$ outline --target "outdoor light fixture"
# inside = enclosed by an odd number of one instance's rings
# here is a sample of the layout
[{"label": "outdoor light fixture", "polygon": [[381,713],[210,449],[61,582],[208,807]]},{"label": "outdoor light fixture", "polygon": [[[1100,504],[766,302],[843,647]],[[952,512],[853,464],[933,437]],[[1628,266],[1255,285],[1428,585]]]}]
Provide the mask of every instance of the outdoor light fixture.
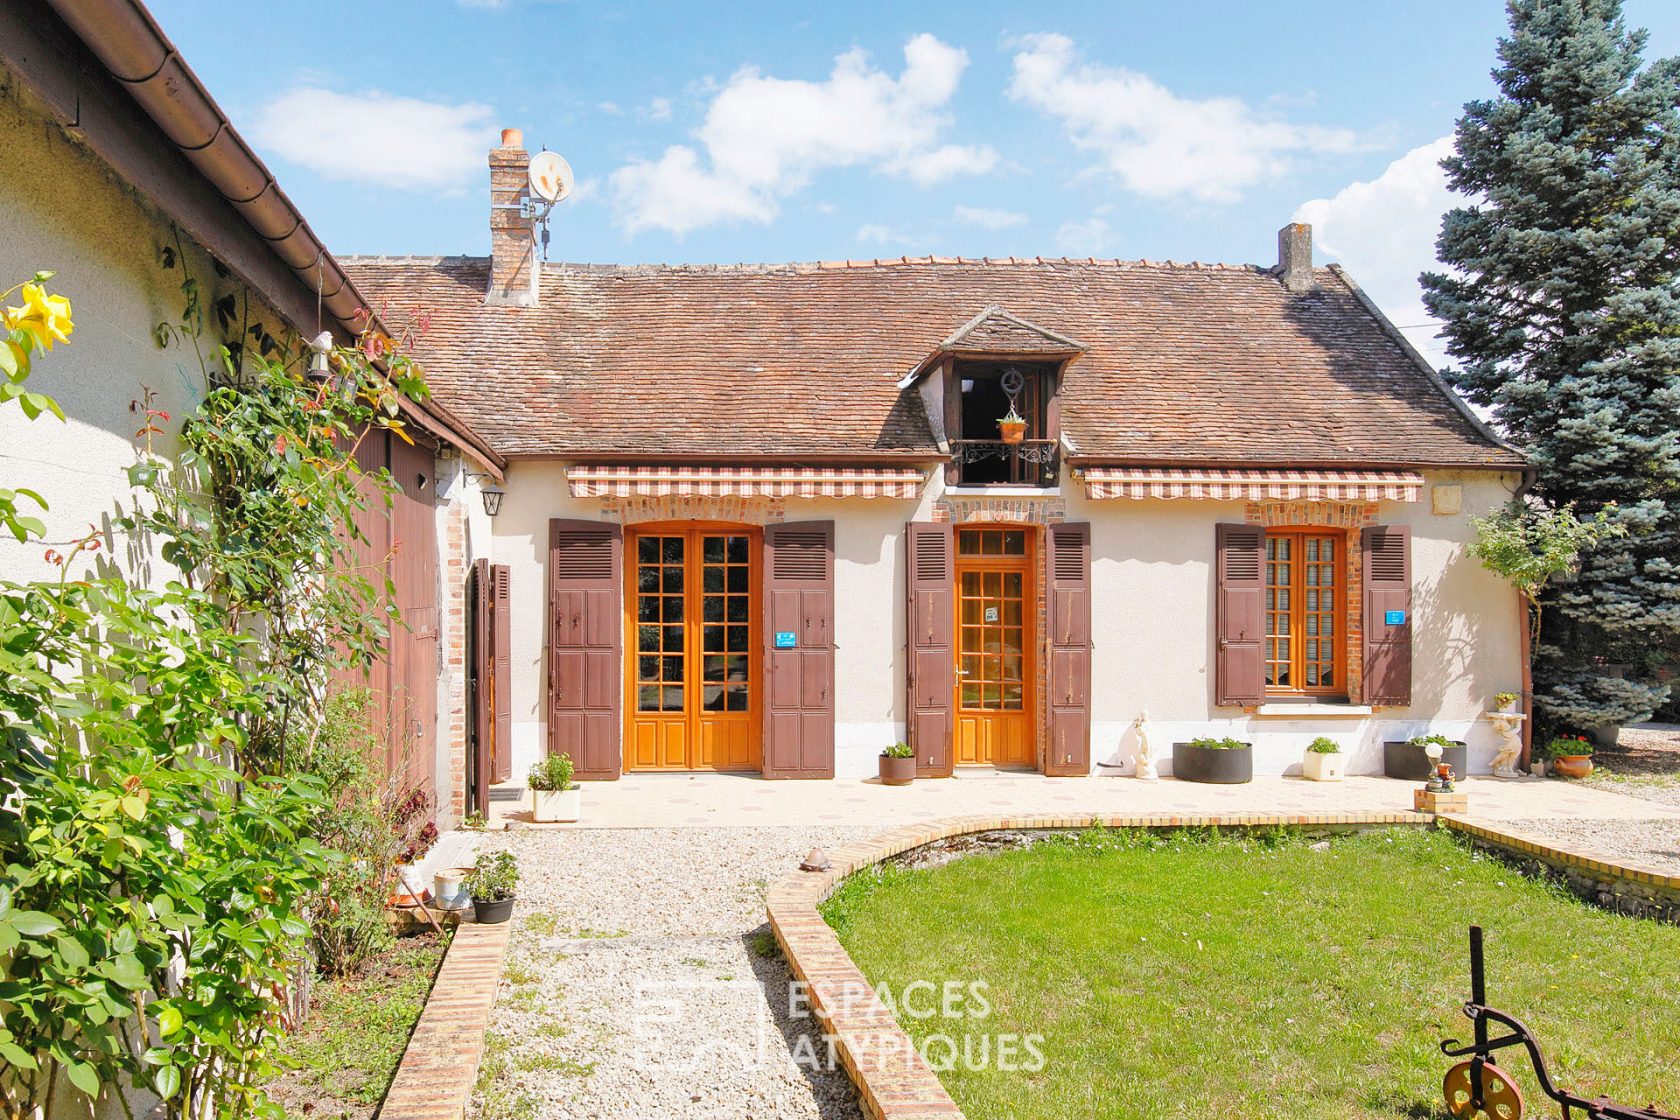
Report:
[{"label": "outdoor light fixture", "polygon": [[496,517],[500,510],[505,491],[487,476],[481,476],[483,480],[481,491],[486,514],[492,518]]},{"label": "outdoor light fixture", "polygon": [[332,345],[332,335],[328,332],[322,332],[309,345],[312,354],[307,377],[311,382],[322,383],[330,380],[329,355]]}]

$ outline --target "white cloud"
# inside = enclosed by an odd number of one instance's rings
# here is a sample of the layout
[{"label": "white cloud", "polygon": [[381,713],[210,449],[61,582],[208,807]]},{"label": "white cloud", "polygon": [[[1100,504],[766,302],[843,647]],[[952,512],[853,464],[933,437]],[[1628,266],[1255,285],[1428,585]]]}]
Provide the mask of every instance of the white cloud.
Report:
[{"label": "white cloud", "polygon": [[1433,252],[1443,213],[1463,201],[1449,189],[1439,162],[1454,150],[1450,135],[1414,149],[1395,160],[1375,179],[1350,184],[1330,198],[1307,201],[1296,212],[1293,220],[1313,224],[1316,249],[1340,262],[1417,348],[1439,363],[1445,350],[1434,337],[1437,328],[1424,309],[1417,277],[1423,271],[1440,268]]},{"label": "white cloud", "polygon": [[1115,241],[1113,229],[1107,221],[1098,215],[1083,221],[1069,221],[1062,224],[1055,233],[1055,241],[1061,252],[1070,257],[1092,257],[1103,256],[1110,252]]},{"label": "white cloud", "polygon": [[645,113],[647,119],[654,121],[662,121],[669,120],[672,116],[672,103],[669,98],[659,97],[651,100],[646,108]]},{"label": "white cloud", "polygon": [[902,241],[901,235],[895,230],[887,225],[875,223],[868,223],[859,227],[856,237],[859,242],[884,244]]},{"label": "white cloud", "polygon": [[1009,96],[1057,119],[1076,147],[1090,152],[1133,193],[1156,198],[1188,197],[1203,202],[1230,202],[1239,199],[1246,188],[1284,172],[1296,158],[1307,155],[1348,152],[1361,147],[1358,136],[1350,130],[1293,124],[1230,97],[1182,98],[1143,74],[1081,61],[1072,39],[1054,33],[1026,36],[1014,58]]},{"label": "white cloud", "polygon": [[330,179],[407,190],[448,190],[468,187],[484,173],[485,160],[498,135],[491,107],[477,103],[449,104],[419,100],[378,91],[347,95],[322,88],[306,87],[285,92],[262,106],[253,121],[252,136],[263,150],[310,169]]},{"label": "white cloud", "polygon": [[967,53],[924,33],[909,40],[904,49],[905,67],[897,78],[873,67],[864,51],[854,49],[838,56],[827,80],[820,82],[774,78],[750,67],[737,71],[715,95],[695,136],[699,145],[672,145],[658,159],[633,161],[611,173],[617,223],[630,234],[658,228],[680,235],[714,224],[772,221],[779,212],[780,200],[806,187],[817,173],[830,168],[865,167],[927,185],[959,174],[984,172],[996,164],[998,154],[986,146],[938,145],[950,121],[947,108],[968,63]]},{"label": "white cloud", "polygon": [[997,208],[975,207],[956,205],[953,212],[954,219],[961,224],[971,225],[994,231],[1025,224],[1028,220],[1027,215],[1020,213]]}]

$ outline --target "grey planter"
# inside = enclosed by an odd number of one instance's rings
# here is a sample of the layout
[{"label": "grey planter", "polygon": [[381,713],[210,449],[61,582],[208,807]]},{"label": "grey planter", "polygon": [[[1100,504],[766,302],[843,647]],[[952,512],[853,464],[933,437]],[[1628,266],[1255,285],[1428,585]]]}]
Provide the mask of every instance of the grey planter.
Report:
[{"label": "grey planter", "polygon": [[916,757],[894,757],[883,755],[879,757],[879,777],[883,784],[895,786],[910,785],[916,775],[917,761]]},{"label": "grey planter", "polygon": [[481,924],[501,924],[509,921],[516,899],[511,897],[497,900],[473,900],[475,920]]},{"label": "grey planter", "polygon": [[1173,776],[1178,779],[1208,784],[1241,784],[1252,781],[1252,745],[1234,749],[1199,747],[1186,742],[1175,742],[1173,746]]},{"label": "grey planter", "polygon": [[[1386,777],[1410,781],[1426,781],[1429,776],[1429,761],[1423,747],[1414,745],[1406,741],[1385,741],[1384,746],[1384,773]],[[1458,742],[1452,746],[1444,748],[1441,760],[1451,766],[1456,777],[1463,778],[1467,773],[1467,749],[1464,743]]]}]

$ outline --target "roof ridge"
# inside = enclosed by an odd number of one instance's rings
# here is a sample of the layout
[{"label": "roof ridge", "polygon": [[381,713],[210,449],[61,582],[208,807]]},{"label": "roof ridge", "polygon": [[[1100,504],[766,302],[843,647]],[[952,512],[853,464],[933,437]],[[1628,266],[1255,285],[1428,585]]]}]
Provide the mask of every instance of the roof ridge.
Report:
[{"label": "roof ridge", "polygon": [[[618,262],[542,261],[545,270],[635,275],[682,273],[745,274],[775,272],[815,273],[825,271],[876,269],[912,266],[980,268],[1064,266],[1113,268],[1120,271],[1156,269],[1259,275],[1275,274],[1275,266],[1245,263],[1056,256],[1004,257],[929,255],[888,258],[832,259],[772,262]],[[361,265],[402,264],[438,264],[448,262],[488,263],[490,256],[474,254],[338,254],[337,259]],[[1321,266],[1314,271],[1322,272],[1333,266]]]}]

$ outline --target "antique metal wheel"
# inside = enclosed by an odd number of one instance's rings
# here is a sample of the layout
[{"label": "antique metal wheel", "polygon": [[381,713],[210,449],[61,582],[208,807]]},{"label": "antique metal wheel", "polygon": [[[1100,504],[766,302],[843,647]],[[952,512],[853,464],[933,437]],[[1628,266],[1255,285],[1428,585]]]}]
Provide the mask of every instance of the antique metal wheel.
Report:
[{"label": "antique metal wheel", "polygon": [[1443,1081],[1443,1093],[1449,1113],[1456,1120],[1520,1120],[1524,1112],[1524,1102],[1520,1089],[1512,1078],[1491,1061],[1482,1065],[1481,1088],[1482,1107],[1476,1108],[1473,1104],[1472,1062],[1467,1061],[1451,1066]]}]

